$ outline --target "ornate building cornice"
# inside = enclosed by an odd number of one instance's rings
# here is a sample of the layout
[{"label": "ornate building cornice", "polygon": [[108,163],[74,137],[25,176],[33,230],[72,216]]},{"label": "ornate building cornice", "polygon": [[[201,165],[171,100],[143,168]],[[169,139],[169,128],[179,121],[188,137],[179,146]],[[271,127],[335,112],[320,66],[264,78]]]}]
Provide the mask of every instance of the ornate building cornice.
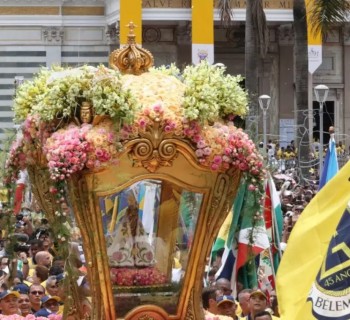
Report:
[{"label": "ornate building cornice", "polygon": [[59,27],[45,27],[47,28],[43,28],[42,32],[44,41],[47,43],[53,44],[57,44],[57,45],[61,44],[63,39],[64,33],[63,28]]}]

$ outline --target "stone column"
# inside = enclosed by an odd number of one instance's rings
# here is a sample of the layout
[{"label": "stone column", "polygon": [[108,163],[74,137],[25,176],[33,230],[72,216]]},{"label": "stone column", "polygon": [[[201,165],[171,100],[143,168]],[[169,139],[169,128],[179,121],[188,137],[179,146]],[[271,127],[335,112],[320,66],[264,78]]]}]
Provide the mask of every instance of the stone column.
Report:
[{"label": "stone column", "polygon": [[[279,123],[280,136],[283,131],[286,135],[290,135],[292,130],[291,126],[295,121],[295,116],[294,79],[294,54],[293,50],[294,40],[294,33],[291,24],[280,25],[278,32],[279,46],[279,81],[280,85],[279,90],[279,119],[283,119],[286,126],[282,128]],[[286,137],[288,141],[285,143],[289,143],[291,139]],[[280,137],[281,140],[284,137]]]}]

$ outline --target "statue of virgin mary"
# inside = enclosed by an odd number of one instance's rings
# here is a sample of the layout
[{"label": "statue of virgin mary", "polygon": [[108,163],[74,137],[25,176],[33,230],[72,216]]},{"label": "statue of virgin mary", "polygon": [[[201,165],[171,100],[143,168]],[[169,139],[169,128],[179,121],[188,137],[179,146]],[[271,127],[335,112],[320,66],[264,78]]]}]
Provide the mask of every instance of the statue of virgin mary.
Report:
[{"label": "statue of virgin mary", "polygon": [[112,240],[111,244],[107,249],[107,254],[109,258],[110,265],[113,267],[147,267],[155,265],[154,252],[139,216],[139,208],[134,194],[132,190],[129,190],[127,196],[128,206],[119,213],[114,233],[112,235]]}]

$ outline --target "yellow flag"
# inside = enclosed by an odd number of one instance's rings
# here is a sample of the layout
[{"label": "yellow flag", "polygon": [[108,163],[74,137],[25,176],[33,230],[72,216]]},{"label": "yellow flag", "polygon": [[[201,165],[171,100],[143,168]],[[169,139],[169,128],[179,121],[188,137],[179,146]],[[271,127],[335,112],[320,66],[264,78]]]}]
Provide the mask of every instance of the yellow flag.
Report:
[{"label": "yellow flag", "polygon": [[305,0],[306,9],[307,17],[307,21],[308,43],[308,53],[309,71],[312,75],[322,63],[322,36],[320,30],[316,33],[313,28],[311,21],[311,17],[310,17],[312,9],[315,4],[316,0]]},{"label": "yellow flag", "polygon": [[294,227],[288,242],[287,247],[280,264],[277,275],[277,293],[282,320],[294,320],[298,319],[307,320],[316,319],[312,314],[312,305],[307,300],[316,278],[324,260],[332,237],[335,233],[339,222],[343,215],[350,197],[350,160],[318,193],[308,206],[305,209]]},{"label": "yellow flag", "polygon": [[199,63],[202,60],[208,60],[209,63],[214,63],[214,0],[192,0],[192,62],[195,64]]},{"label": "yellow flag", "polygon": [[232,209],[227,216],[223,224],[220,229],[218,234],[218,238],[222,239],[225,241],[227,240],[231,225],[233,216]]},{"label": "yellow flag", "polygon": [[136,43],[141,46],[142,42],[142,0],[120,0],[120,46],[127,45],[127,36],[129,33],[128,23],[133,22],[136,26],[134,32],[136,36]]}]

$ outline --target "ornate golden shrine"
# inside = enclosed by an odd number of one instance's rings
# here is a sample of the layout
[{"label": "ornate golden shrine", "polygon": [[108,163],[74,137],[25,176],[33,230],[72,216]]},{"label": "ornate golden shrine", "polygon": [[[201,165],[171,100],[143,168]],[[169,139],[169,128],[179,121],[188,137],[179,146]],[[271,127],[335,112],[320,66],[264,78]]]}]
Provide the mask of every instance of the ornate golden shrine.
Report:
[{"label": "ornate golden shrine", "polygon": [[[167,312],[165,307],[160,307],[161,303],[154,299],[153,304],[143,304],[140,299],[140,305],[136,305],[120,318],[131,320],[138,319],[202,319],[201,296],[202,280],[206,258],[219,229],[231,207],[240,179],[240,172],[215,173],[204,170],[197,163],[192,149],[183,141],[175,139],[162,140],[160,144],[146,151],[143,147],[154,144],[154,139],[137,139],[129,143],[120,159],[119,167],[111,167],[100,172],[87,172],[73,177],[69,182],[69,189],[72,196],[75,215],[82,232],[83,240],[86,249],[86,258],[88,262],[90,283],[93,284],[92,296],[93,306],[93,319],[112,319],[119,318],[118,309],[118,298],[124,297],[112,285],[101,216],[99,204],[99,197],[103,197],[125,189],[139,181],[152,180],[160,181],[164,184],[168,183],[176,189],[184,190],[204,195],[198,214],[198,220],[191,249],[188,253],[187,267],[184,273],[182,288],[177,292],[170,292],[171,298],[177,294],[177,300],[170,308],[173,312]],[[152,161],[152,157],[146,157],[147,153],[151,155],[158,154],[160,166],[153,172],[142,166],[135,166],[135,161]],[[136,299],[139,294],[135,289],[135,294],[131,293],[123,303],[133,305],[132,299]],[[164,291],[161,286],[149,286],[151,292]],[[158,227],[169,229],[170,221],[165,221]],[[169,149],[174,157],[170,166],[168,159]],[[170,227],[171,232],[177,227]]]},{"label": "ornate golden shrine", "polygon": [[[207,258],[218,231],[232,205],[243,172],[249,172],[252,192],[259,189],[262,162],[253,144],[243,132],[232,125],[226,126],[223,120],[214,126],[183,120],[182,108],[185,85],[175,77],[167,74],[145,73],[153,64],[153,58],[149,52],[136,46],[131,28],[128,47],[117,50],[111,54],[110,62],[115,72],[105,68],[94,69],[90,67],[43,75],[43,82],[53,88],[53,94],[57,93],[57,88],[70,88],[80,81],[86,96],[77,98],[73,106],[63,107],[55,104],[58,98],[52,98],[52,104],[58,111],[51,114],[47,106],[50,96],[40,95],[38,103],[39,120],[31,115],[27,116],[23,131],[26,138],[24,143],[17,143],[16,152],[31,151],[27,166],[35,197],[53,225],[60,216],[60,203],[66,187],[77,224],[81,231],[91,290],[91,314],[85,314],[74,275],[67,284],[70,294],[65,305],[67,319],[121,319],[132,320],[203,319],[201,300],[202,279]],[[105,95],[118,96],[118,107],[123,106],[122,115],[134,112],[135,119],[132,125],[121,126],[119,119],[112,121],[115,109],[105,107],[113,99]],[[215,68],[204,63],[202,70],[214,76]],[[146,106],[135,108],[137,99]],[[64,84],[56,86],[65,76],[68,80]],[[152,98],[153,91],[157,91],[157,99]],[[119,72],[127,74],[122,80]],[[41,137],[46,135],[51,136],[46,140]],[[216,77],[223,77],[221,70]],[[39,109],[44,100],[44,109]]]}]

